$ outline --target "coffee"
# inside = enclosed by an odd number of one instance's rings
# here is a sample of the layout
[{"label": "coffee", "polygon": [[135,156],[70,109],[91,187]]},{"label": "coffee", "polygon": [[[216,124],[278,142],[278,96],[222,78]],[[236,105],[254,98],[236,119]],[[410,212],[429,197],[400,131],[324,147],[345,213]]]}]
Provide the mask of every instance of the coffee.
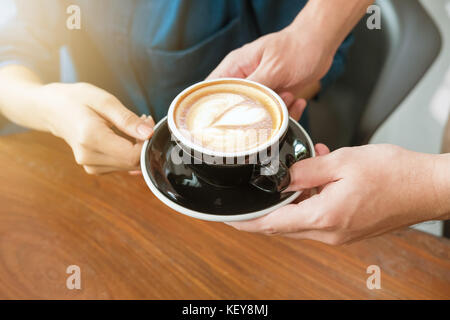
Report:
[{"label": "coffee", "polygon": [[205,83],[187,92],[179,99],[174,112],[174,121],[177,128],[183,135],[193,143],[206,149],[218,152],[235,152],[246,151],[258,147],[272,138],[280,129],[283,119],[282,109],[277,99],[272,96],[269,92],[249,82],[224,80],[211,83]]}]

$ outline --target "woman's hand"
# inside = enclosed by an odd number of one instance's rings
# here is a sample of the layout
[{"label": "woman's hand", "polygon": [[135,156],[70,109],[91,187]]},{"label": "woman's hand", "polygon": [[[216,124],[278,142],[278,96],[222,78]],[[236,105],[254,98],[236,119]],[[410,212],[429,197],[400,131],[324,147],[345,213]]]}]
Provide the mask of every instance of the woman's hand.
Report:
[{"label": "woman's hand", "polygon": [[306,190],[319,187],[318,193],[296,204],[290,204],[258,219],[242,222],[228,223],[240,230],[274,235],[278,234],[299,239],[311,239],[335,245],[342,244],[381,234],[397,228],[432,219],[449,219],[450,212],[450,155],[432,155],[413,152],[391,145],[371,145],[349,148],[342,148],[327,155],[328,151],[323,145],[319,146],[319,157],[304,160],[294,164],[291,170],[292,181],[288,191]]},{"label": "woman's hand", "polygon": [[38,110],[46,128],[55,135],[64,139],[72,148],[76,162],[84,168],[88,174],[100,174],[114,171],[125,170],[129,171],[138,170],[140,154],[143,141],[152,135],[154,123],[151,117],[139,117],[124,106],[117,98],[105,91],[92,85],[84,83],[69,84],[53,83],[32,88],[34,102],[36,101]]}]

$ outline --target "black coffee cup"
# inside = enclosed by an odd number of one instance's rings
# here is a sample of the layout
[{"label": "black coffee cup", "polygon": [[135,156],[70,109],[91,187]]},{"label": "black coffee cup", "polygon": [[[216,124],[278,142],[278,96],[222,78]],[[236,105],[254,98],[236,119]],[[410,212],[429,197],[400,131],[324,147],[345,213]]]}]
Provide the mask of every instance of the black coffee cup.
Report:
[{"label": "black coffee cup", "polygon": [[[283,100],[273,91],[265,86],[255,82],[244,79],[227,78],[199,82],[189,87],[180,93],[172,102],[168,112],[168,126],[177,147],[173,149],[171,156],[175,164],[182,163],[186,164],[196,173],[199,178],[212,185],[223,187],[232,187],[244,184],[250,184],[261,190],[271,193],[280,192],[287,188],[290,183],[289,168],[279,159],[279,151],[284,143],[289,121],[288,110]],[[260,90],[279,104],[279,111],[281,118],[281,124],[276,132],[265,142],[250,150],[238,152],[219,152],[206,149],[186,138],[175,124],[174,117],[174,112],[179,100],[198,88],[207,86],[218,82],[229,83],[244,83]]]}]

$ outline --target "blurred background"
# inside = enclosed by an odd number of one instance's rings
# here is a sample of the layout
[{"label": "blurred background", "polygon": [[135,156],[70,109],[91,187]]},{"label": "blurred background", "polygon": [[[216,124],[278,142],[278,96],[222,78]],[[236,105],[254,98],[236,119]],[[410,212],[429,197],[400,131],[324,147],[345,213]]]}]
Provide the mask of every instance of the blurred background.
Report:
[{"label": "blurred background", "polygon": [[[442,139],[450,108],[450,0],[394,0],[380,0],[375,2],[380,6],[382,21],[380,30],[368,30],[365,24],[367,19],[362,20],[355,30],[355,43],[351,49],[346,72],[332,87],[309,105],[313,141],[325,143],[334,149],[344,146],[368,143],[392,143],[418,152],[441,153]],[[75,81],[74,74],[69,55],[65,49],[61,47],[61,80],[67,82]],[[0,24],[14,18],[15,12],[14,0],[0,0]],[[443,235],[443,222],[427,222],[413,227],[439,236]],[[0,135],[17,133],[25,130],[10,123],[0,116]]]}]

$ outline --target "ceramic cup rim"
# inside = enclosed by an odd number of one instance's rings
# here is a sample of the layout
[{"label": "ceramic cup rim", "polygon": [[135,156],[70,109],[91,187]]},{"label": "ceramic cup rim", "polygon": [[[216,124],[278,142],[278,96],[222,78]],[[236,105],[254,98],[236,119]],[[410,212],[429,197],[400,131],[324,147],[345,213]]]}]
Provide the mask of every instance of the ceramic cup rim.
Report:
[{"label": "ceramic cup rim", "polygon": [[[167,115],[169,130],[180,143],[190,149],[207,155],[226,158],[229,157],[243,157],[259,153],[260,152],[269,148],[277,142],[281,141],[282,138],[287,130],[289,122],[289,116],[287,107],[281,97],[271,89],[262,84],[247,79],[235,78],[219,78],[217,79],[205,80],[194,84],[188,87],[178,94],[171,103]],[[282,120],[279,130],[269,140],[262,144],[251,149],[237,152],[221,152],[208,149],[195,144],[185,137],[176,126],[174,118],[174,112],[179,101],[187,92],[192,91],[197,87],[217,82],[222,82],[224,81],[229,81],[239,83],[249,83],[259,88],[264,92],[268,92],[272,98],[274,98],[279,104],[281,108]]]},{"label": "ceramic cup rim", "polygon": [[[186,208],[182,206],[165,196],[153,183],[147,170],[146,157],[146,153],[151,140],[149,139],[144,142],[141,152],[141,157],[140,162],[142,174],[147,185],[155,196],[166,205],[179,213],[202,220],[220,222],[227,222],[251,220],[265,215],[277,209],[294,201],[301,193],[299,190],[284,200],[270,207],[260,210],[241,214],[219,215],[209,214]],[[300,130],[306,138],[311,154],[311,158],[316,156],[314,145],[309,135],[303,127],[295,120],[289,117],[288,120],[292,120],[295,125],[297,125]],[[167,119],[167,115],[155,125],[154,130],[155,132]]]}]

